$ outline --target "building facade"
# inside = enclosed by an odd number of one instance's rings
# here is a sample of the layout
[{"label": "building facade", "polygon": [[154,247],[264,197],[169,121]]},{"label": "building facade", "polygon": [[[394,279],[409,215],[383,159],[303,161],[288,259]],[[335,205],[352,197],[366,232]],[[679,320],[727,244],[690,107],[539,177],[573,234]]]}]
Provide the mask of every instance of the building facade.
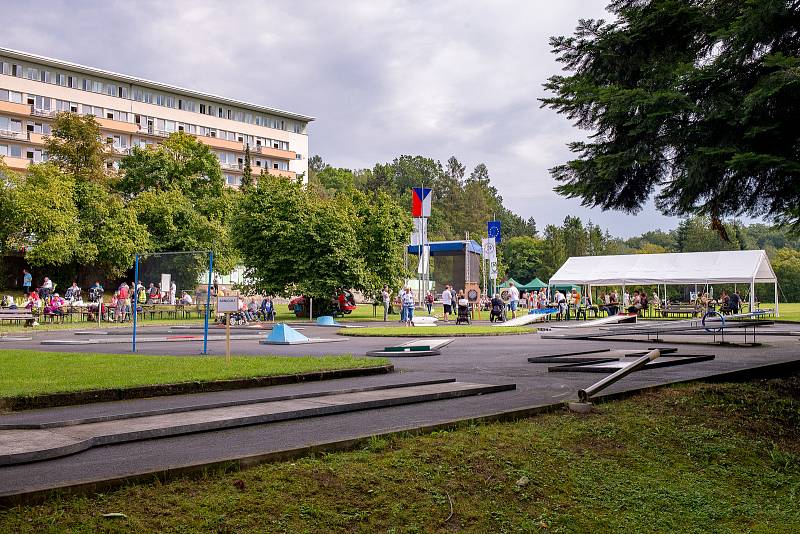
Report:
[{"label": "building facade", "polygon": [[0,154],[9,168],[24,171],[29,164],[47,160],[43,137],[49,134],[52,121],[56,114],[63,111],[95,116],[115,159],[107,164],[114,167],[135,146],[144,146],[155,143],[177,131],[184,131],[210,147],[218,157],[227,184],[234,187],[240,185],[246,144],[250,147],[252,172],[256,176],[262,172],[294,179],[308,174],[308,126],[312,117],[243,102],[13,50],[0,48]]}]

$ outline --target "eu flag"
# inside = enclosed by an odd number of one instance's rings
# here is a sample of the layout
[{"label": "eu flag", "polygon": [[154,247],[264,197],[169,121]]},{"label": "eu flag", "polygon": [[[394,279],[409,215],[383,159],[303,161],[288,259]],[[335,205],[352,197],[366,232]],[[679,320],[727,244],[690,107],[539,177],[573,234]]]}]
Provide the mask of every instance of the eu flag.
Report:
[{"label": "eu flag", "polygon": [[494,237],[496,243],[501,243],[501,221],[496,220],[494,221],[489,221],[487,227],[488,225],[487,233],[490,238]]}]

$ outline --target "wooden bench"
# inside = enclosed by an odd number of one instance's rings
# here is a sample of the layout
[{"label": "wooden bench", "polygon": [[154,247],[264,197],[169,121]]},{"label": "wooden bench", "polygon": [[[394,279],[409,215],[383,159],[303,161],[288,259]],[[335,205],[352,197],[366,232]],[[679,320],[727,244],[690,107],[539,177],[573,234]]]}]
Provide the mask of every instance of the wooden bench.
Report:
[{"label": "wooden bench", "polygon": [[8,308],[4,309],[0,309],[0,322],[5,321],[20,323],[25,320],[26,326],[33,326],[35,319],[35,317],[31,311],[26,308],[19,308],[15,309]]}]

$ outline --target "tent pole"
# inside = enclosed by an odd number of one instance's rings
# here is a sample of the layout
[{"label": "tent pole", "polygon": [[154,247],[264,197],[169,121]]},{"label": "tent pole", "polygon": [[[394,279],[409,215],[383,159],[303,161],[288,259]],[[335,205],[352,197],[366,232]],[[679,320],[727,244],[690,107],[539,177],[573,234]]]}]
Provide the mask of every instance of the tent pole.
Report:
[{"label": "tent pole", "polygon": [[754,279],[751,280],[750,289],[750,296],[749,300],[750,306],[750,313],[754,313],[755,303],[755,292]]},{"label": "tent pole", "polygon": [[775,281],[774,284],[774,289],[775,311],[775,318],[780,317],[779,308],[778,287],[777,281]]}]

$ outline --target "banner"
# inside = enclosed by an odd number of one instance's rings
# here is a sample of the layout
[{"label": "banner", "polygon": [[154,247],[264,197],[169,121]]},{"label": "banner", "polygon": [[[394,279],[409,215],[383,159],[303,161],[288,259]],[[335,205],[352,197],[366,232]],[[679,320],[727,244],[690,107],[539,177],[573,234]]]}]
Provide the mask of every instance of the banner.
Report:
[{"label": "banner", "polygon": [[431,217],[431,188],[412,188],[412,217]]},{"label": "banner", "polygon": [[419,246],[428,241],[426,229],[427,229],[427,224],[425,224],[425,219],[416,217],[412,219],[413,226],[413,230],[411,236],[411,246]]},{"label": "banner", "polygon": [[501,243],[501,221],[496,220],[494,221],[489,221],[487,224],[487,234],[489,238],[494,238],[495,243]]},{"label": "banner", "polygon": [[430,247],[426,245],[422,250],[422,254],[419,259],[417,273],[420,274],[429,273],[429,267]]},{"label": "banner", "polygon": [[495,239],[491,237],[482,240],[483,255],[489,263],[489,277],[494,280],[496,280],[498,275],[496,248]]}]

